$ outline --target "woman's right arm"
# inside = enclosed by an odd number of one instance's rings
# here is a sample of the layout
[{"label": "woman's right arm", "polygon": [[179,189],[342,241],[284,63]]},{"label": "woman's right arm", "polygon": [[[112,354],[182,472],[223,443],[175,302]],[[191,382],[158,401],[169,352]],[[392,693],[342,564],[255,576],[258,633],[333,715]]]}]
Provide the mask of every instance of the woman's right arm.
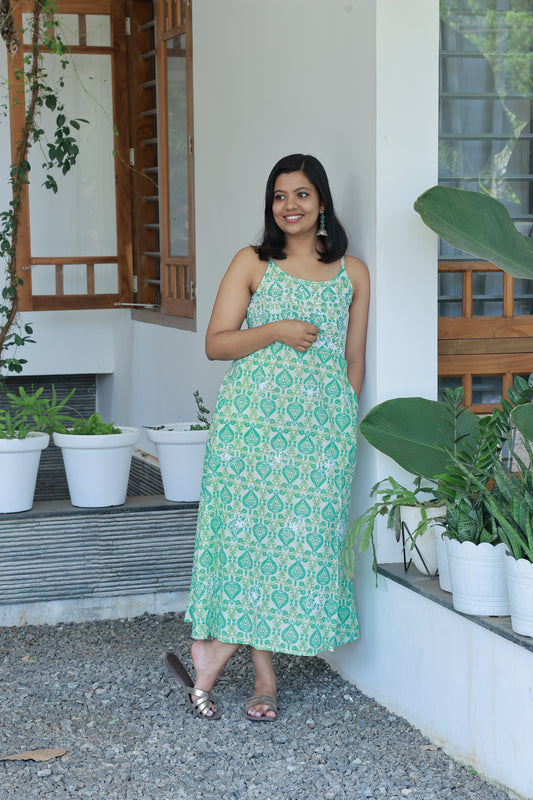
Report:
[{"label": "woman's right arm", "polygon": [[237,253],[224,276],[219,288],[206,334],[206,355],[211,360],[235,360],[261,349],[279,340],[302,352],[306,351],[316,339],[319,329],[309,323],[298,320],[286,320],[276,321],[248,329],[241,330],[252,295],[258,284],[258,276],[263,262],[260,261],[252,248],[245,248]]}]

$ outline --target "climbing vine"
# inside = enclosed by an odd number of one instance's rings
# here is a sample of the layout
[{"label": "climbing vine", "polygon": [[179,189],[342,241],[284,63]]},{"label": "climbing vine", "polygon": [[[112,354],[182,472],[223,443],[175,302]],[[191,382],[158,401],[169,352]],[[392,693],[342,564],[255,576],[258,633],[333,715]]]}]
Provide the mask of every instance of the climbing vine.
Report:
[{"label": "climbing vine", "polygon": [[[62,40],[57,19],[57,0],[34,0],[31,12],[25,22],[26,29],[15,23],[14,11],[19,5],[19,0],[0,0],[0,33],[5,43],[9,58],[14,58],[21,48],[24,34],[31,35],[31,45],[23,60],[23,69],[15,70],[15,79],[25,96],[25,116],[16,145],[14,160],[10,167],[9,181],[12,191],[12,198],[7,209],[0,213],[0,255],[5,263],[6,272],[0,307],[0,373],[21,372],[26,359],[9,354],[28,342],[33,342],[31,325],[26,324],[22,327],[18,324],[19,292],[23,282],[17,262],[17,246],[21,232],[23,204],[28,202],[27,188],[30,182],[31,161],[30,156],[33,146],[38,144],[46,174],[43,186],[56,194],[58,190],[56,174],[66,174],[75,165],[79,150],[74,134],[86,120],[68,118],[61,96],[64,85],[64,72],[69,64],[68,52]],[[59,78],[53,83],[44,65],[43,55],[47,53],[57,56],[60,64]],[[55,115],[55,130],[50,138],[42,127],[41,115],[46,109]]]}]

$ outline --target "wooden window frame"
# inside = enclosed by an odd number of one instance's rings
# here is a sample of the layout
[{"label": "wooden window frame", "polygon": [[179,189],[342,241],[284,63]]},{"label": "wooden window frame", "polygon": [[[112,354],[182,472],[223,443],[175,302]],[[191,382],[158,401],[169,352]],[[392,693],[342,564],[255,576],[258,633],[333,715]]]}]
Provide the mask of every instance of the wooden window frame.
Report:
[{"label": "wooden window frame", "polygon": [[498,316],[474,317],[472,313],[472,279],[475,272],[502,272],[494,264],[481,261],[440,261],[439,273],[462,273],[462,316],[452,317],[439,317],[438,328],[438,377],[460,377],[465,393],[465,403],[476,413],[489,413],[493,406],[489,404],[472,404],[472,377],[477,376],[501,376],[504,397],[516,374],[530,374],[533,370],[533,316],[514,316],[514,278],[503,272],[503,314]]},{"label": "wooden window frame", "polygon": [[[73,53],[110,54],[112,70],[113,123],[120,134],[115,144],[114,168],[115,172],[116,204],[117,254],[109,257],[95,257],[89,254],[85,257],[40,257],[31,253],[29,194],[26,186],[23,195],[23,209],[16,257],[17,272],[23,281],[20,291],[20,309],[24,311],[70,309],[112,308],[133,301],[133,290],[131,240],[131,219],[129,199],[129,169],[126,155],[129,147],[127,109],[122,99],[127,93],[125,11],[125,0],[58,0],[58,14],[105,15],[110,17],[111,35],[111,47],[88,46],[81,35],[80,44],[69,46],[67,50]],[[31,49],[31,45],[21,45],[17,53],[8,59],[8,75],[10,92],[12,157],[14,161],[16,146],[24,120],[25,106],[24,83],[16,79],[16,70],[22,70],[24,55]],[[99,263],[117,264],[118,293],[94,294],[94,265]],[[65,264],[86,264],[87,292],[83,294],[63,294],[63,272]],[[54,295],[34,295],[32,291],[31,266],[54,265],[56,278]],[[21,0],[12,6],[15,24],[20,27],[23,13],[31,13],[33,6],[32,0]]]},{"label": "wooden window frame", "polygon": [[[133,319],[195,330],[196,304],[195,293],[196,277],[194,206],[193,99],[192,74],[192,12],[190,0],[154,0],[150,3],[142,0],[129,0],[128,6],[133,20],[131,40],[129,44],[130,100],[130,127],[135,156],[135,168],[132,172],[133,240],[135,287],[135,307],[132,313]],[[171,253],[169,213],[170,203],[166,43],[183,34],[186,38],[187,179],[188,216],[188,255],[177,257]]]}]

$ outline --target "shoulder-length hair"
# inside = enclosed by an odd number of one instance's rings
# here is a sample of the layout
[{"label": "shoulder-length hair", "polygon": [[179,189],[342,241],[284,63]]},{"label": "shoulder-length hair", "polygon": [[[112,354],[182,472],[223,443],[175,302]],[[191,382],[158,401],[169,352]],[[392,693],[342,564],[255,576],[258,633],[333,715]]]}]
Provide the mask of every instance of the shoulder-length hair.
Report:
[{"label": "shoulder-length hair", "polygon": [[348,242],[346,233],[335,212],[327,175],[320,161],[312,155],[293,154],[283,158],[276,163],[267,180],[265,199],[265,221],[264,230],[261,242],[255,248],[256,252],[261,260],[267,261],[271,258],[281,260],[287,258],[284,251],[285,243],[285,235],[275,222],[272,210],[275,182],[280,174],[302,171],[318,192],[320,201],[324,207],[327,236],[319,238],[317,249],[319,260],[325,263],[335,262],[345,254]]}]

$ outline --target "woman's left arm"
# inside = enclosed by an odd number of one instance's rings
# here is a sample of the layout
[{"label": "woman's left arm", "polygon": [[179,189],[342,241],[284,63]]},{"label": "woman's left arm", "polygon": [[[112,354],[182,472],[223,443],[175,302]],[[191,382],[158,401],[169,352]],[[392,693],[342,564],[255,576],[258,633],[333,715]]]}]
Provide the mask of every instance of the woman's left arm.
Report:
[{"label": "woman's left arm", "polygon": [[359,397],[364,377],[365,365],[365,351],[370,288],[368,269],[362,261],[353,257],[345,256],[345,267],[353,287],[353,298],[350,306],[345,355],[347,362],[348,379],[358,399]]}]

